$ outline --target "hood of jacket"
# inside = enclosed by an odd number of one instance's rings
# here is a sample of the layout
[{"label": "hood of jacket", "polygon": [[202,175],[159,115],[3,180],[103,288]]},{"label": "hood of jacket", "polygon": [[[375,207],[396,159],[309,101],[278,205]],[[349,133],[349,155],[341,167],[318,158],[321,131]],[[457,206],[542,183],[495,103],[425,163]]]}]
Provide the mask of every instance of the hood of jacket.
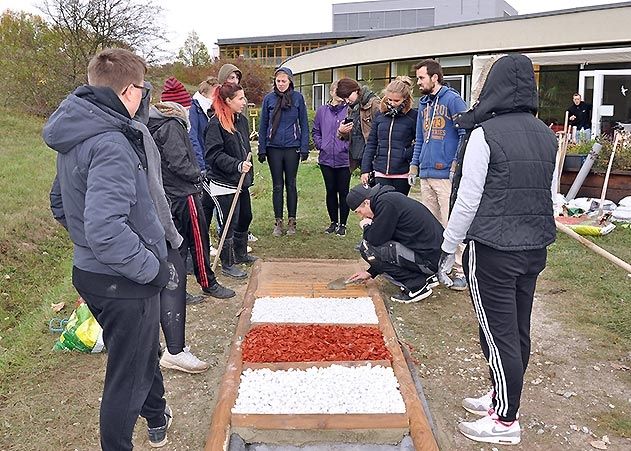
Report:
[{"label": "hood of jacket", "polygon": [[229,75],[233,72],[237,72],[239,77],[239,81],[241,81],[242,73],[238,67],[232,64],[225,64],[219,69],[217,78],[220,84],[225,83]]},{"label": "hood of jacket", "polygon": [[108,132],[120,132],[126,135],[133,129],[129,113],[113,90],[109,88],[85,85],[78,88],[71,94],[64,99],[58,108],[50,117],[43,129],[42,135],[46,144],[54,150],[60,153],[66,153],[89,138]]},{"label": "hood of jacket", "polygon": [[[173,118],[177,119],[188,131],[190,127],[187,110],[181,105],[175,102],[165,101],[167,102],[161,102],[151,106],[149,113],[149,118],[157,123],[161,125],[165,121]],[[155,127],[149,127],[152,129]]]},{"label": "hood of jacket", "polygon": [[359,97],[359,101],[358,103],[361,109],[367,109],[371,107],[370,102],[370,100],[374,97],[376,97],[375,93],[370,90],[367,86],[362,86]]},{"label": "hood of jacket", "polygon": [[532,61],[524,55],[518,54],[511,54],[500,57],[496,60],[491,59],[482,70],[482,75],[473,90],[479,96],[470,109],[455,120],[457,127],[469,130],[487,120],[499,115],[511,113],[524,112],[536,115],[538,108],[538,98]]}]

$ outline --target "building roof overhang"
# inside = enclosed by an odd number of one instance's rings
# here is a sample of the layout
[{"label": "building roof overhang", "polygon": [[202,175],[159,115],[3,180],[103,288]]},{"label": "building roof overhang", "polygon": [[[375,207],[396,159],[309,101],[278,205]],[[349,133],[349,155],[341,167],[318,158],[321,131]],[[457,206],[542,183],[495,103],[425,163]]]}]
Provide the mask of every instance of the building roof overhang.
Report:
[{"label": "building roof overhang", "polygon": [[[541,51],[609,47],[631,44],[631,35],[628,30],[631,22],[631,2],[511,17],[498,20],[474,22],[414,31],[382,37],[366,38],[313,50],[288,58],[283,64],[296,73],[327,68],[386,61],[458,55],[474,55],[521,51],[531,53]],[[575,54],[576,61],[581,58]]]}]

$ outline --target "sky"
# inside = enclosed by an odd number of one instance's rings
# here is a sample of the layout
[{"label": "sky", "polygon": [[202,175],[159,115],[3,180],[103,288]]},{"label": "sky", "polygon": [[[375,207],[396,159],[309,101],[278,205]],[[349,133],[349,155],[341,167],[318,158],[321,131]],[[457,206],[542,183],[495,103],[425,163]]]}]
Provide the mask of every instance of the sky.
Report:
[{"label": "sky", "polygon": [[[213,48],[218,39],[287,34],[326,32],[332,30],[332,3],[353,3],[362,0],[312,0],[289,2],[274,0],[243,0],[234,2],[213,0],[154,0],[155,3],[161,5],[163,9],[162,21],[167,39],[166,49],[174,54],[181,48],[188,34],[192,31],[196,32],[209,49]],[[525,14],[586,6],[618,3],[622,1],[577,0],[506,0],[521,14]],[[9,9],[38,13],[36,5],[41,4],[40,0],[0,0],[0,12]],[[218,6],[224,4],[229,7]]]}]

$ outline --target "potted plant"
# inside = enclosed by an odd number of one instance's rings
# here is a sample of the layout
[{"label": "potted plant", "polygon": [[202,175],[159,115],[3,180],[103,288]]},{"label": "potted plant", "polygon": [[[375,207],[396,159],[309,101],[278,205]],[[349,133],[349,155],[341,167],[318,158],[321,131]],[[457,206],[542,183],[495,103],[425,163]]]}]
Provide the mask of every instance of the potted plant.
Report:
[{"label": "potted plant", "polygon": [[[578,197],[589,197],[598,198],[601,194],[607,168],[613,147],[613,142],[611,138],[602,136],[594,140],[574,145],[568,148],[568,154],[565,161],[561,182],[561,192],[566,193],[573,182],[579,169],[596,140],[603,146],[591,170],[578,193]],[[606,198],[615,202],[631,194],[631,138],[627,135],[626,139],[621,141],[616,150],[609,179]]]}]

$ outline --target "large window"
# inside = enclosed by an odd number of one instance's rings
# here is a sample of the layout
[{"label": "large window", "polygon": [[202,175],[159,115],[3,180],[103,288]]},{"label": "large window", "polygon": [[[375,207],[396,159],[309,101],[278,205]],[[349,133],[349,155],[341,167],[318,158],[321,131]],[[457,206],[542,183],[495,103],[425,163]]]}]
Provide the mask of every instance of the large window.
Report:
[{"label": "large window", "polygon": [[315,73],[315,83],[328,83],[332,82],[332,72],[329,68],[325,70],[317,71]]},{"label": "large window", "polygon": [[362,80],[366,81],[389,78],[389,63],[380,63],[378,64],[372,64],[362,65],[358,66],[358,80]]},{"label": "large window", "polygon": [[578,67],[566,68],[559,68],[555,70],[551,67],[547,67],[545,71],[539,71],[539,118],[543,120],[546,124],[559,124],[563,125],[566,110],[571,103],[573,93],[577,91],[578,83]]},{"label": "large window", "polygon": [[341,67],[333,69],[333,80],[338,80],[345,77],[356,79],[357,75],[356,74],[356,66],[344,66],[346,67]]}]

